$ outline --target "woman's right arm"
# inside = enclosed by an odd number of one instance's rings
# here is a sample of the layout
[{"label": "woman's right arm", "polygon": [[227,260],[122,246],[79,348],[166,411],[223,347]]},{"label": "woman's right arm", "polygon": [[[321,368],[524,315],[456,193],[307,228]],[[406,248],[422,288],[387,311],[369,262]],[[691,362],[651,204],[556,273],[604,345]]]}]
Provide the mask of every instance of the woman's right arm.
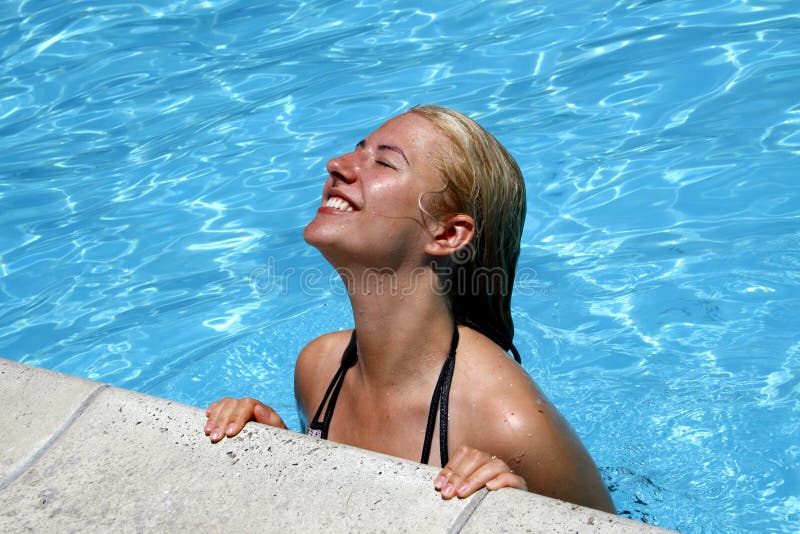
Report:
[{"label": "woman's right arm", "polygon": [[[325,388],[319,386],[334,374],[337,363],[336,354],[340,354],[350,337],[350,331],[344,331],[323,335],[310,342],[301,352],[298,357],[295,369],[295,393],[301,425],[305,429],[309,410],[316,406],[321,400]],[[210,405],[206,412],[208,420],[203,430],[214,444],[226,437],[233,437],[239,433],[248,421],[253,421],[285,429],[287,428],[283,420],[272,408],[253,398],[234,399],[226,397]]]}]

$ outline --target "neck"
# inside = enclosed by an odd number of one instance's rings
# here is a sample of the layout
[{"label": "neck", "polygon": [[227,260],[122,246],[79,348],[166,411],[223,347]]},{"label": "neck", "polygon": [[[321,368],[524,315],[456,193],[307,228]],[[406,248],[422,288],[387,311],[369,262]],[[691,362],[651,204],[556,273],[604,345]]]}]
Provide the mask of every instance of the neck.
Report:
[{"label": "neck", "polygon": [[387,392],[392,388],[403,388],[426,383],[438,373],[430,371],[439,368],[449,352],[454,320],[446,295],[435,292],[436,276],[432,269],[419,267],[411,270],[348,269],[343,275],[352,306],[358,343],[358,375],[366,386]]}]

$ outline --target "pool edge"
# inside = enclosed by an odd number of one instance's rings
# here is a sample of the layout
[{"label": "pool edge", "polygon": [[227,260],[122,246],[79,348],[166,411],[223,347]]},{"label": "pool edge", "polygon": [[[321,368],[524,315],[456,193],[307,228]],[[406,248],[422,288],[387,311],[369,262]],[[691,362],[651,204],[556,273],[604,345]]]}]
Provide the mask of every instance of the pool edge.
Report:
[{"label": "pool edge", "polygon": [[0,418],[4,428],[11,430],[0,467],[0,529],[42,531],[79,529],[83,531],[132,530],[263,530],[300,531],[315,527],[343,531],[498,532],[502,531],[655,532],[663,529],[533,494],[514,490],[482,492],[467,500],[442,501],[431,485],[436,468],[252,423],[238,437],[212,445],[202,433],[203,411],[190,406],[6,360],[0,358],[0,402],[9,407]]}]

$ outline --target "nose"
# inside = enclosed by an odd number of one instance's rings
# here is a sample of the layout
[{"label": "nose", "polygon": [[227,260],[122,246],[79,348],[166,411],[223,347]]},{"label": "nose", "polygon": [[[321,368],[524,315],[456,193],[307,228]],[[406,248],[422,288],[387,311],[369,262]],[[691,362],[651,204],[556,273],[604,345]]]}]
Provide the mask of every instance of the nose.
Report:
[{"label": "nose", "polygon": [[351,183],[356,180],[358,172],[358,167],[356,162],[355,153],[352,152],[333,158],[327,162],[326,169],[334,181],[342,181],[346,183]]}]

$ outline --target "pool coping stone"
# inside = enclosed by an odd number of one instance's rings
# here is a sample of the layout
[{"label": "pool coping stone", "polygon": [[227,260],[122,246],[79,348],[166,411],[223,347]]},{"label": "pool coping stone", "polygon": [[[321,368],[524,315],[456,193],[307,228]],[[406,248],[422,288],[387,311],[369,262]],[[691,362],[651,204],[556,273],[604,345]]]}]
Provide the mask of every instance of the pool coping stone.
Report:
[{"label": "pool coping stone", "polygon": [[518,490],[481,491],[468,499],[443,501],[431,486],[437,468],[254,423],[249,424],[239,436],[212,445],[202,431],[206,414],[197,408],[0,358],[0,425],[8,431],[0,464],[0,532],[79,531],[83,532],[132,531],[268,531],[297,532],[309,530],[387,532],[654,532],[663,530],[624,518]]}]

